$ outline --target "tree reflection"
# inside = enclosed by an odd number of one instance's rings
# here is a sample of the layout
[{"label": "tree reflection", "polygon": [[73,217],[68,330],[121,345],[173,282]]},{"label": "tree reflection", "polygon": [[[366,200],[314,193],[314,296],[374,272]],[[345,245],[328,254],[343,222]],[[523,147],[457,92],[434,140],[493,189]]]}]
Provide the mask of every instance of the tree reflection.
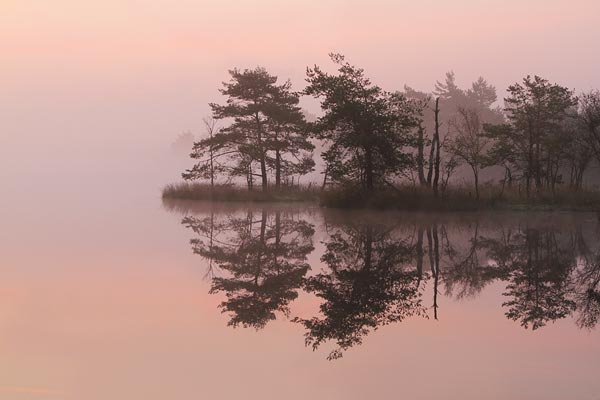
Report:
[{"label": "tree reflection", "polygon": [[191,241],[194,252],[209,260],[209,269],[214,264],[223,272],[223,276],[212,275],[211,293],[225,292],[226,298],[219,306],[231,316],[229,324],[233,326],[241,325],[247,327],[262,328],[270,321],[276,318],[275,312],[289,313],[289,304],[297,298],[302,279],[309,269],[306,257],[313,249],[312,239],[314,232],[313,226],[307,222],[281,211],[269,212],[264,209],[258,213],[249,210],[245,217],[220,216],[217,221],[214,214],[206,218],[187,217],[181,222],[199,235]]},{"label": "tree reflection", "polygon": [[[497,306],[503,308],[506,317],[527,329],[537,330],[551,323],[572,316],[579,328],[594,329],[600,318],[600,246],[596,245],[597,232],[585,231],[578,222],[544,223],[537,219],[490,220],[477,215],[461,218],[431,217],[396,220],[387,216],[360,218],[359,214],[323,213],[322,231],[324,248],[318,265],[308,266],[308,256],[313,250],[314,225],[288,210],[251,209],[242,213],[211,213],[203,217],[186,216],[181,222],[196,233],[191,242],[194,252],[207,260],[207,275],[211,280],[211,293],[222,293],[226,296],[219,306],[230,318],[228,325],[261,328],[282,313],[304,328],[306,344],[316,349],[327,343],[334,344],[328,359],[339,358],[347,350],[362,343],[371,332],[385,325],[402,322],[411,317],[443,318],[443,304],[456,299],[473,301],[492,283],[503,286],[502,297]],[[301,316],[290,316],[290,305],[301,291],[321,299],[318,313]]]},{"label": "tree reflection", "polygon": [[450,296],[454,295],[457,299],[472,298],[479,294],[485,286],[498,279],[502,279],[506,276],[504,268],[499,268],[497,263],[490,262],[490,255],[482,251],[491,244],[480,236],[480,221],[476,220],[467,226],[467,232],[464,238],[450,240],[446,226],[443,226],[444,255],[448,266],[444,274],[444,281],[446,289],[446,294]]},{"label": "tree reflection", "polygon": [[506,289],[503,294],[507,298],[501,305],[507,309],[505,314],[510,319],[517,321],[525,328],[538,329],[551,322],[577,313],[577,324],[581,327],[593,328],[597,323],[600,310],[598,291],[600,284],[600,249],[593,255],[579,227],[573,226],[568,229],[553,227],[539,226],[533,225],[513,225],[495,230],[496,238],[485,237],[471,241],[484,253],[488,265],[478,266],[477,271],[493,270],[483,275],[484,280],[499,279],[506,282]]},{"label": "tree reflection", "polygon": [[326,249],[321,259],[326,267],[323,272],[305,279],[304,287],[306,291],[313,293],[324,300],[319,309],[322,315],[306,319],[295,318],[307,329],[306,343],[315,349],[325,342],[334,340],[338,347],[330,353],[328,358],[340,358],[344,350],[361,343],[364,336],[379,326],[401,321],[409,316],[425,314],[421,302],[421,272],[417,269],[409,269],[407,264],[413,257],[414,247],[402,238],[392,236],[393,228],[368,224],[346,224],[332,227],[332,232],[325,243]]},{"label": "tree reflection", "polygon": [[593,329],[597,324],[600,317],[600,250],[592,254],[589,250],[583,254],[579,267],[576,272],[574,280],[577,288],[575,298],[578,316],[576,322],[582,328]]},{"label": "tree reflection", "polygon": [[574,249],[570,246],[559,242],[556,232],[527,228],[514,236],[516,257],[511,270],[505,294],[509,299],[502,305],[508,308],[506,316],[511,319],[517,321],[526,328],[530,327],[534,330],[543,326],[548,322],[563,318],[572,313],[575,308],[575,302],[569,298],[570,292],[570,273],[576,264]]}]

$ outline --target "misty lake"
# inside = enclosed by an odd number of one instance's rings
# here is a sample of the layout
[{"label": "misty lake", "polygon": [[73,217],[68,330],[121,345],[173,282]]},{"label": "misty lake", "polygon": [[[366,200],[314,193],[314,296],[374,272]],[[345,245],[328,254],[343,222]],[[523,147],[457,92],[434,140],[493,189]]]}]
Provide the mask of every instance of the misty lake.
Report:
[{"label": "misty lake", "polygon": [[4,231],[0,317],[0,381],[3,399],[183,399],[187,398],[322,399],[408,398],[413,399],[599,399],[600,339],[597,326],[600,310],[600,226],[594,213],[492,213],[432,214],[328,210],[309,204],[234,205],[148,199],[141,195],[112,202],[59,201],[42,209],[22,207],[23,213],[6,213],[3,218],[11,232]]}]

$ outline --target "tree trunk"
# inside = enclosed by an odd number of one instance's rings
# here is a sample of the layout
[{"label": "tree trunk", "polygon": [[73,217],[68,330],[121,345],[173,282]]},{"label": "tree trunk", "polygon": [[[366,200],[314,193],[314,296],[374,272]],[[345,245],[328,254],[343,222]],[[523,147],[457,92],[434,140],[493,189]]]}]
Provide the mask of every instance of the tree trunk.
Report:
[{"label": "tree trunk", "polygon": [[262,126],[258,112],[255,115],[256,124],[257,132],[257,142],[258,148],[260,155],[260,162],[262,185],[262,190],[266,192],[268,182],[267,178],[266,157],[266,152],[262,140]]},{"label": "tree trunk", "polygon": [[434,135],[430,148],[429,159],[428,169],[427,182],[427,187],[431,188],[432,183],[433,169],[434,162],[435,148],[436,145],[435,140],[435,132]]},{"label": "tree trunk", "polygon": [[479,189],[478,185],[479,181],[478,177],[479,171],[476,166],[472,166],[472,168],[474,176],[474,182],[476,195],[476,199],[479,200]]},{"label": "tree trunk", "polygon": [[260,162],[261,172],[262,186],[262,190],[265,191],[267,190],[267,182],[268,184],[267,175],[266,163],[264,151],[261,147],[261,157]]},{"label": "tree trunk", "polygon": [[536,166],[535,173],[536,189],[539,191],[542,187],[542,174],[541,170],[540,149],[539,136],[538,134],[537,144],[536,142],[535,151],[535,164]]},{"label": "tree trunk", "polygon": [[211,129],[210,134],[211,143],[210,148],[210,176],[211,188],[214,188],[214,174],[215,176],[214,169],[214,149],[212,144],[213,134]]},{"label": "tree trunk", "polygon": [[439,170],[440,166],[440,150],[441,146],[439,134],[439,96],[436,100],[435,107],[434,113],[435,111],[435,148],[436,152],[435,159],[435,165],[433,182],[433,186],[434,196],[437,197],[438,195]]},{"label": "tree trunk", "polygon": [[372,190],[374,186],[373,179],[373,169],[372,152],[370,147],[365,148],[365,167],[366,189],[368,190]]},{"label": "tree trunk", "polygon": [[275,228],[275,239],[276,255],[278,255],[281,239],[281,211],[277,211],[276,213]]},{"label": "tree trunk", "polygon": [[529,140],[528,147],[528,161],[526,177],[526,195],[528,199],[530,196],[530,187],[532,174],[534,173],[534,148],[533,127],[529,123],[528,142]]},{"label": "tree trunk", "polygon": [[417,247],[416,251],[417,261],[416,268],[417,266],[417,273],[419,282],[421,281],[423,274],[423,258],[424,254],[423,247],[423,230],[420,226],[418,229]]},{"label": "tree trunk", "polygon": [[440,270],[440,265],[439,244],[437,223],[434,223],[432,231],[433,235],[434,247],[434,260],[435,264],[434,275],[434,302],[433,306],[434,310],[434,319],[437,320],[438,318],[438,305],[437,301],[438,295],[438,290]]},{"label": "tree trunk", "polygon": [[247,168],[247,178],[248,190],[251,191],[253,190],[253,181],[252,168],[250,163]]},{"label": "tree trunk", "polygon": [[280,150],[278,149],[277,148],[276,153],[275,165],[276,171],[275,184],[277,189],[279,189],[281,184],[281,161]]},{"label": "tree trunk", "polygon": [[419,182],[421,186],[425,186],[427,183],[424,171],[424,129],[422,125],[420,125],[418,131],[418,149],[417,162]]},{"label": "tree trunk", "polygon": [[327,182],[327,180],[329,169],[329,165],[327,165],[324,172],[324,176],[321,190],[324,190],[326,186]]}]

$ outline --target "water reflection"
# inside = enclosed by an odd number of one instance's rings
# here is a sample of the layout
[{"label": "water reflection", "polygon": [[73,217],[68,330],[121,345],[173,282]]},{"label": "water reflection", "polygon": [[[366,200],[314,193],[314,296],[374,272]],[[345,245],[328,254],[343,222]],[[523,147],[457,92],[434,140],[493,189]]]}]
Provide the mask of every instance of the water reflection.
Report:
[{"label": "water reflection", "polygon": [[422,303],[422,272],[413,268],[411,262],[414,252],[414,247],[408,238],[396,234],[394,224],[373,224],[358,220],[346,223],[326,222],[328,237],[325,241],[325,251],[321,258],[323,264],[323,272],[304,279],[303,289],[323,299],[320,309],[321,315],[306,319],[295,318],[294,321],[302,324],[307,329],[306,342],[314,348],[329,340],[335,341],[338,347],[330,353],[329,358],[339,358],[344,350],[361,343],[362,339],[370,330],[389,323],[398,322],[412,315],[426,315]]},{"label": "water reflection", "polygon": [[314,232],[313,226],[304,220],[294,218],[293,214],[278,211],[270,212],[265,209],[258,212],[248,211],[244,217],[227,214],[215,215],[212,211],[208,217],[200,218],[188,216],[183,219],[182,224],[193,230],[196,235],[191,241],[193,252],[208,260],[208,274],[212,279],[211,293],[225,292],[227,300],[219,304],[223,311],[231,315],[229,324],[233,326],[241,325],[247,327],[263,328],[269,321],[275,319],[275,311],[288,315],[288,304],[297,298],[302,279],[310,268],[306,260],[307,255],[313,250],[312,239]]},{"label": "water reflection", "polygon": [[[193,251],[205,259],[212,293],[225,293],[225,299],[219,307],[230,317],[229,325],[261,328],[280,315],[304,328],[306,344],[315,349],[326,343],[334,344],[328,358],[339,358],[347,350],[361,343],[370,332],[390,323],[399,323],[408,318],[443,318],[444,303],[460,300],[477,301],[477,296],[493,283],[501,283],[505,289],[496,307],[501,307],[506,317],[526,329],[537,330],[557,320],[571,317],[580,328],[592,329],[596,327],[600,314],[600,251],[596,226],[583,216],[575,217],[563,215],[528,217],[516,214],[480,215],[473,214],[432,216],[383,213],[341,212],[284,208],[215,209],[193,212],[185,207],[178,210],[187,212],[181,223],[195,233],[191,242]],[[317,312],[308,316],[293,315],[289,307],[301,293],[315,296],[321,301]],[[318,260],[309,265],[308,256],[315,251],[312,241],[316,231],[323,247],[310,260]],[[170,203],[171,209],[183,206]]]}]

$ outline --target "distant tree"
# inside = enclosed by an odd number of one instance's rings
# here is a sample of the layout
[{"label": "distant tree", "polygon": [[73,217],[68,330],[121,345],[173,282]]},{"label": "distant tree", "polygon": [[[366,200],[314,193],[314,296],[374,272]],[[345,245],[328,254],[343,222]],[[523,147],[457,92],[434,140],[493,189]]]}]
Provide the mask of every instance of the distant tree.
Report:
[{"label": "distant tree", "polygon": [[437,81],[433,93],[435,96],[441,98],[445,100],[451,99],[455,99],[459,97],[464,97],[465,95],[464,91],[460,89],[457,85],[455,81],[455,73],[452,71],[446,73],[444,82]]},{"label": "distant tree", "polygon": [[[210,177],[211,187],[214,187],[215,171],[215,152],[213,146],[209,144],[208,154],[209,158],[208,165],[209,179]],[[217,131],[216,124],[216,119],[212,118],[204,118],[203,121],[208,135],[208,139],[212,142],[214,136]]]},{"label": "distant tree", "polygon": [[418,114],[415,103],[410,101],[400,94],[394,94],[386,92],[366,78],[362,69],[355,67],[344,61],[344,57],[338,54],[332,54],[331,58],[338,67],[338,74],[334,75],[324,72],[317,66],[307,69],[307,86],[305,93],[321,99],[321,106],[325,114],[314,124],[318,137],[326,142],[328,148],[322,155],[325,161],[328,174],[334,182],[359,184],[365,189],[372,189],[376,186],[387,183],[396,176],[401,175],[413,162],[412,154],[406,150],[416,144],[411,131],[418,126]]},{"label": "distant tree", "polygon": [[178,135],[177,137],[171,145],[172,151],[178,155],[184,155],[188,156],[192,149],[195,139],[193,134],[189,131],[185,131]]},{"label": "distant tree", "polygon": [[442,163],[442,168],[441,172],[440,181],[441,186],[440,187],[442,195],[446,193],[450,179],[456,171],[461,164],[461,163],[458,157],[457,157],[452,153],[444,159]]},{"label": "distant tree", "polygon": [[[448,156],[443,153],[449,153],[447,146],[451,143],[444,135],[445,130],[439,130],[443,127],[449,127],[451,121],[456,119],[460,108],[474,110],[478,113],[481,124],[500,124],[504,120],[501,110],[493,106],[497,98],[495,87],[488,83],[482,76],[472,83],[471,88],[464,90],[457,85],[454,72],[448,72],[443,82],[437,81],[432,94],[418,91],[408,86],[403,87],[405,96],[412,100],[421,104],[421,117],[416,134],[417,146],[415,167],[417,176],[421,185],[430,187],[434,189],[436,155],[438,143],[435,139],[436,135],[439,137],[440,157],[442,164],[449,160],[452,168],[448,169],[441,165],[443,170],[440,174],[447,177],[447,171],[453,172],[458,167],[457,158],[451,154]],[[424,157],[426,152],[430,154],[428,158]],[[430,146],[427,151],[426,146]]]},{"label": "distant tree", "polygon": [[416,111],[418,114],[418,124],[416,130],[416,145],[417,149],[416,162],[417,173],[420,186],[428,186],[428,182],[425,173],[426,162],[425,157],[425,147],[431,145],[431,140],[426,137],[427,133],[426,112],[431,102],[431,96],[425,93],[417,91],[406,85],[404,87],[404,95],[416,103]]},{"label": "distant tree", "polygon": [[418,175],[419,182],[421,186],[425,186],[427,183],[425,175],[425,163],[424,152],[426,140],[425,137],[425,129],[422,122],[420,122],[417,131],[417,154],[416,163]]},{"label": "distant tree", "polygon": [[490,85],[483,77],[479,77],[474,83],[473,81],[471,88],[467,90],[466,95],[468,98],[474,101],[484,107],[491,108],[494,103],[496,102],[497,98],[496,90],[494,86]]},{"label": "distant tree", "polygon": [[[213,139],[215,134],[218,132],[217,125],[217,121],[211,117],[206,117],[202,120],[204,125],[206,134],[207,136],[201,141],[192,145],[192,151],[190,155],[192,158],[199,159],[204,158],[201,162],[197,163],[192,169],[186,171],[182,176],[186,179],[199,179],[197,178],[209,179],[212,187],[214,186],[214,181],[218,170],[222,170],[223,168],[219,163]],[[199,143],[207,143],[204,147],[200,147]]]},{"label": "distant tree", "polygon": [[489,139],[484,136],[482,124],[479,113],[476,109],[468,109],[460,107],[456,116],[450,122],[450,127],[454,134],[448,146],[448,151],[466,163],[472,169],[476,196],[479,200],[479,174],[481,169],[486,166],[487,159],[486,155],[489,143]]}]

